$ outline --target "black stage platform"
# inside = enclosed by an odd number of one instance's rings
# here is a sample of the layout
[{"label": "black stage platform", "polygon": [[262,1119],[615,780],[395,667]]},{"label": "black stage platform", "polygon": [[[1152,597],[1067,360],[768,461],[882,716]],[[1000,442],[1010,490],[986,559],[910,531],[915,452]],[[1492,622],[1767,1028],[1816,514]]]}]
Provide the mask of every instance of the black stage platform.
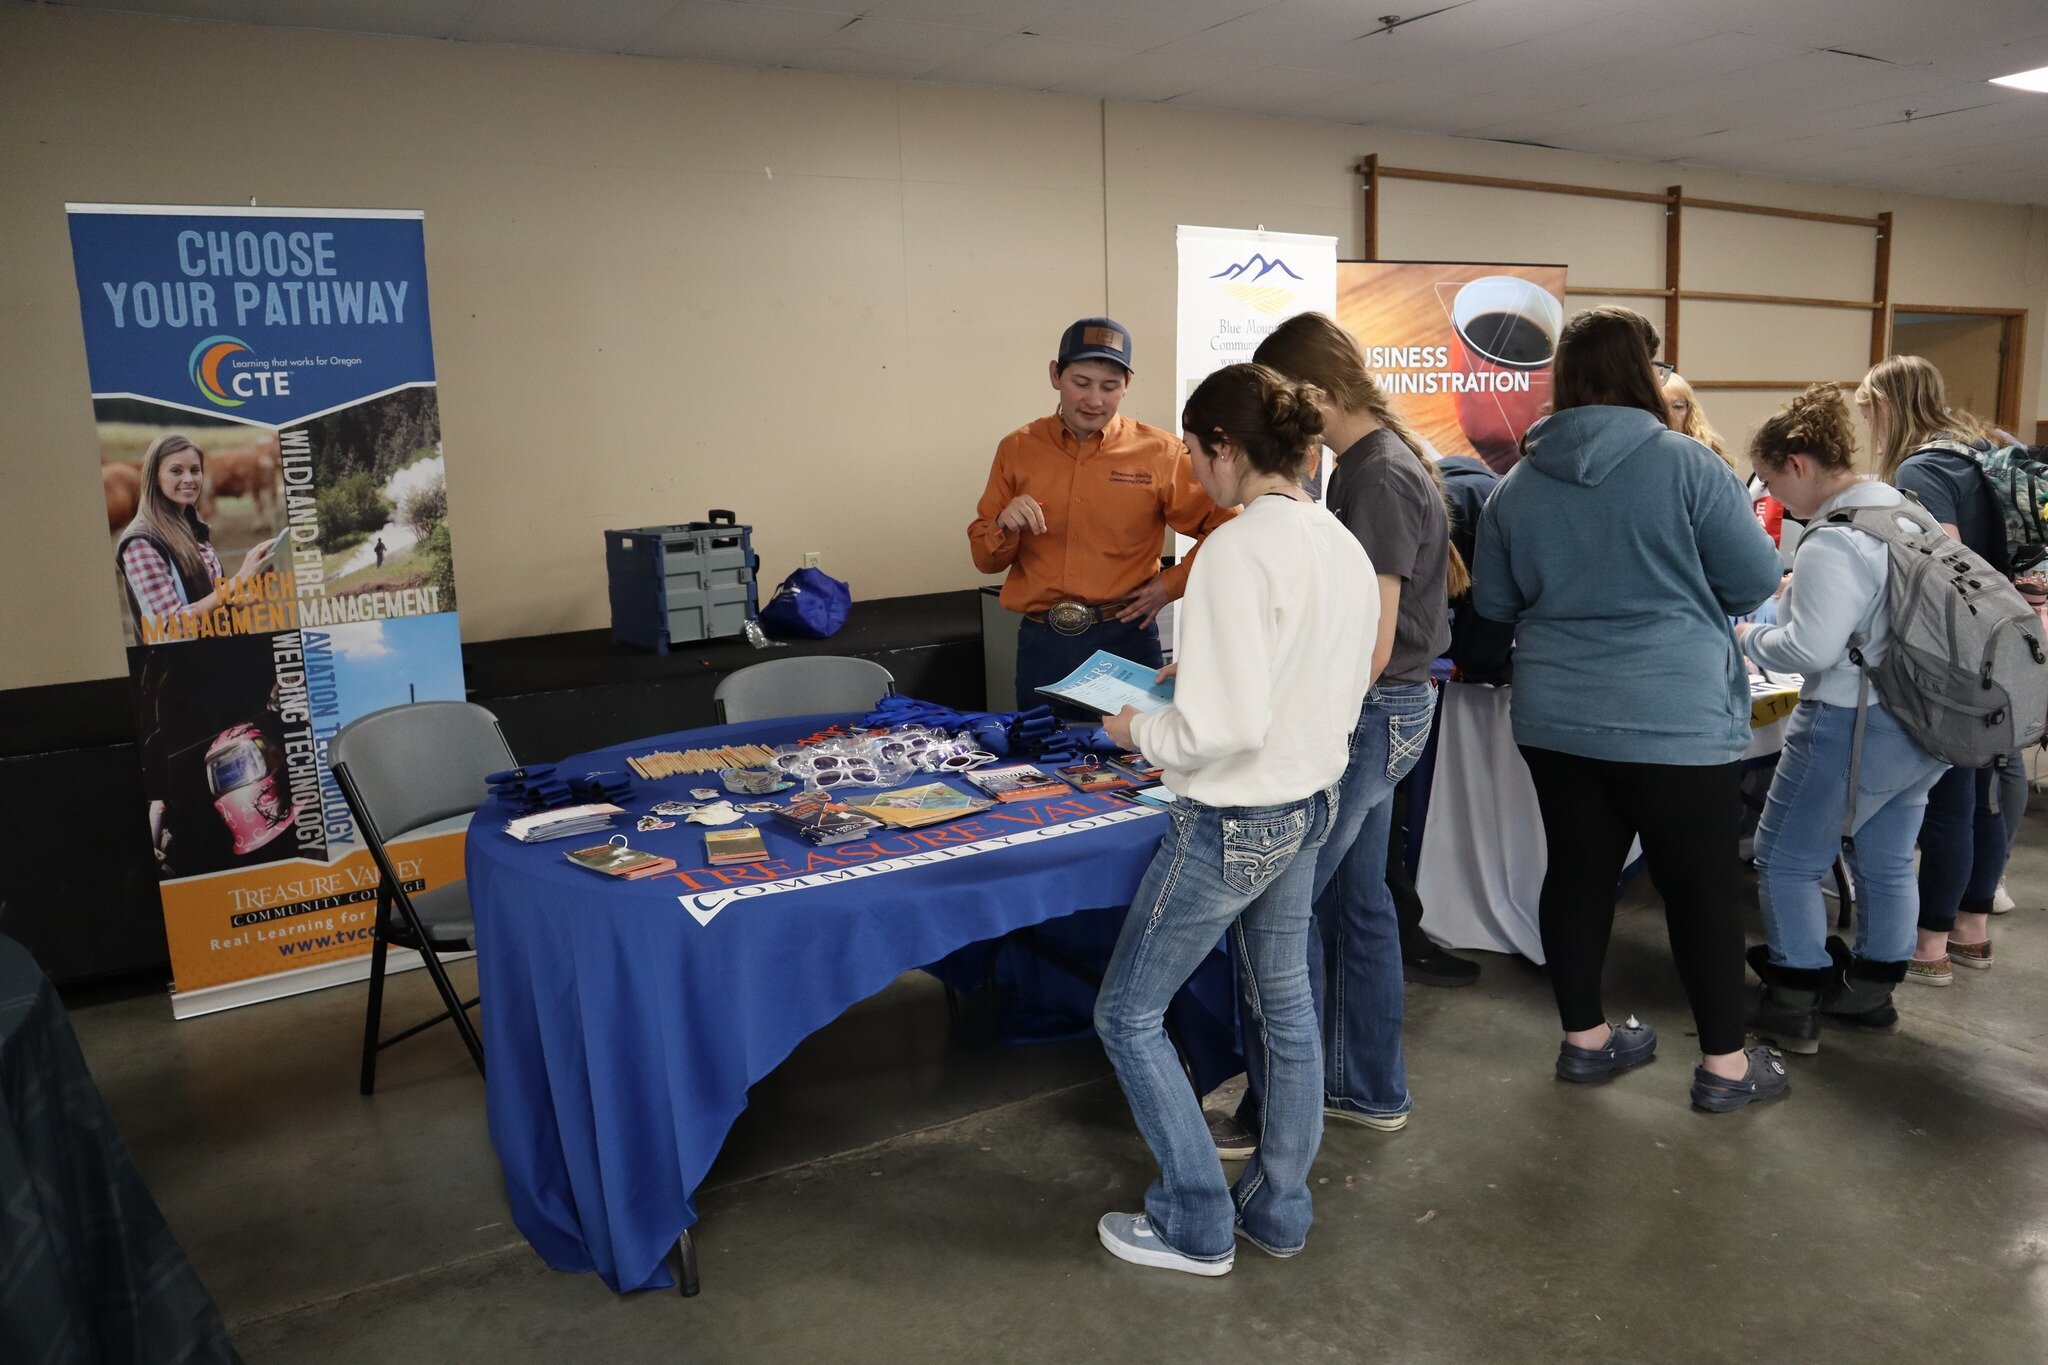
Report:
[{"label": "black stage platform", "polygon": [[[117,978],[168,980],[168,960],[136,754],[132,685],[126,677],[0,692],[0,927],[26,945],[52,980],[67,986]],[[607,629],[464,644],[468,696],[495,711],[518,758],[540,763],[641,736],[709,725],[716,718],[711,695],[720,678],[756,662],[805,654],[855,655],[890,669],[901,692],[965,709],[983,706],[984,691],[979,594],[970,590],[855,603],[847,624],[833,637],[758,651],[739,638],[681,646],[663,656],[613,643]]]}]

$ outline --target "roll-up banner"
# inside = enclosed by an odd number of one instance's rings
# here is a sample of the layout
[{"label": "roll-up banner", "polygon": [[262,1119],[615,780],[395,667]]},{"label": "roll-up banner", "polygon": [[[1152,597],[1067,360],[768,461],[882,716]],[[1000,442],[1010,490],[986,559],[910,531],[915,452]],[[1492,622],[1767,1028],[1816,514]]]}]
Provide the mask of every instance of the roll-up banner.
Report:
[{"label": "roll-up banner", "polygon": [[[1181,225],[1177,227],[1178,264],[1175,429],[1187,397],[1211,373],[1230,364],[1251,361],[1258,344],[1288,318],[1308,310],[1334,314],[1337,300],[1336,237],[1240,229]],[[1160,629],[1170,653],[1177,647],[1177,603],[1161,614]],[[1194,541],[1175,533],[1175,557],[1185,557]]]},{"label": "roll-up banner", "polygon": [[[179,1018],[358,978],[371,944],[378,876],[328,766],[328,742],[349,721],[391,705],[464,696],[421,218],[417,211],[236,208],[68,204],[105,503],[109,575],[87,594],[121,616],[136,695],[146,821],[157,861]],[[417,890],[462,876],[462,833],[436,829],[393,848],[401,877]]]},{"label": "roll-up banner", "polygon": [[1289,317],[1312,310],[1334,315],[1338,304],[1336,237],[1182,225],[1177,228],[1178,268],[1176,423],[1181,406],[1201,381],[1225,365],[1250,361],[1259,343]]},{"label": "roll-up banner", "polygon": [[1444,456],[1475,456],[1502,474],[1518,460],[1521,435],[1548,409],[1551,397],[1551,368],[1564,311],[1566,267],[1559,265],[1504,265],[1410,262],[1341,262],[1337,267],[1336,317],[1361,343],[1368,368],[1412,427]]}]

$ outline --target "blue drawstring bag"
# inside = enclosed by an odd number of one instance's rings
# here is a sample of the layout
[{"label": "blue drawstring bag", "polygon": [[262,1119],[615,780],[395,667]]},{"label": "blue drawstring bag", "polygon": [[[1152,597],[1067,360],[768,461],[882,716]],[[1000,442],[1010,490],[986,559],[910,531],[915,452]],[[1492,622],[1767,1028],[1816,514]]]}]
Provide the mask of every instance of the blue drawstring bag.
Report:
[{"label": "blue drawstring bag", "polygon": [[791,637],[826,638],[837,632],[844,624],[851,607],[850,585],[813,567],[803,567],[785,578],[770,601],[760,610],[759,619],[763,627],[772,634]]}]

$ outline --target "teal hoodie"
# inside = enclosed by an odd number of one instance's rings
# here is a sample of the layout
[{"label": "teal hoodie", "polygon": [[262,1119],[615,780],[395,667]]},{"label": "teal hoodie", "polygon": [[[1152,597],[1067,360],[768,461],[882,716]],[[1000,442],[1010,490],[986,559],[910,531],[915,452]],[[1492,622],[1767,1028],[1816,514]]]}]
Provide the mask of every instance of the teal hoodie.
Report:
[{"label": "teal hoodie", "polygon": [[1589,405],[1541,419],[1528,433],[1525,456],[1502,481],[1482,513],[1473,571],[1473,602],[1481,616],[1516,624],[1512,713],[1517,743],[1611,761],[1697,766],[1737,761],[1748,745],[1750,710],[1745,672],[1726,618],[1751,612],[1777,588],[1782,570],[1777,550],[1755,519],[1742,483],[1711,451],[1639,409]]}]

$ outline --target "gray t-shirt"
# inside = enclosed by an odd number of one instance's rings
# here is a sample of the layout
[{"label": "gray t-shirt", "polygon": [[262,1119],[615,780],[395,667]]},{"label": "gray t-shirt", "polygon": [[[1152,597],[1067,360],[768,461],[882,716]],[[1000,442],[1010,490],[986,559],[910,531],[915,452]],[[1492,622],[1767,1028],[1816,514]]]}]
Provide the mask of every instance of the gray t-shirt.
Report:
[{"label": "gray t-shirt", "polygon": [[1389,429],[1372,431],[1339,456],[1330,480],[1328,508],[1359,540],[1372,561],[1376,574],[1397,576],[1402,582],[1393,649],[1380,683],[1411,683],[1428,681],[1432,662],[1448,650],[1451,638],[1446,585],[1449,527],[1444,498],[1417,456]]}]

